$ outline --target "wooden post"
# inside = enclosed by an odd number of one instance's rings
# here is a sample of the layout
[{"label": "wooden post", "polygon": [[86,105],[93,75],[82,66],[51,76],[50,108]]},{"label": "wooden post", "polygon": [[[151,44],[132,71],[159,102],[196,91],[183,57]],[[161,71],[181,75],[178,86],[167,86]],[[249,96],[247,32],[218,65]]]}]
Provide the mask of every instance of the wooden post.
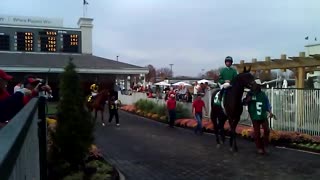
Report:
[{"label": "wooden post", "polygon": [[[257,61],[257,59],[255,58],[252,59],[252,64],[254,65]],[[251,72],[255,75],[253,76],[256,76],[257,71],[255,70],[254,70]]]},{"label": "wooden post", "polygon": [[[286,54],[281,54],[281,58],[279,59],[283,60],[287,60]],[[286,72],[286,69],[281,69],[282,72]]]},{"label": "wooden post", "polygon": [[[303,90],[299,89],[297,89],[297,96],[296,103],[297,109],[296,113],[298,113],[296,117],[298,117],[298,119],[296,119],[296,125],[300,127],[302,124],[304,116],[304,95]],[[296,78],[297,82],[296,87],[299,88],[304,88],[305,76],[305,67],[298,67],[297,69],[297,73]],[[300,52],[299,55],[299,57],[305,57],[305,53],[304,52]]]},{"label": "wooden post", "polygon": [[244,67],[244,60],[240,60],[240,65],[242,66],[237,66],[237,69],[238,73],[242,72]]},{"label": "wooden post", "polygon": [[[267,62],[271,62],[271,58],[272,57],[268,56],[266,57],[265,58],[266,63]],[[269,76],[271,72],[269,68],[268,70],[265,70],[265,73]]]},{"label": "wooden post", "polygon": [[[298,67],[297,70],[297,74],[298,84],[296,84],[296,87],[299,88],[304,88],[305,76],[305,67]],[[299,57],[304,58],[305,56],[305,52],[300,52],[299,55]]]}]

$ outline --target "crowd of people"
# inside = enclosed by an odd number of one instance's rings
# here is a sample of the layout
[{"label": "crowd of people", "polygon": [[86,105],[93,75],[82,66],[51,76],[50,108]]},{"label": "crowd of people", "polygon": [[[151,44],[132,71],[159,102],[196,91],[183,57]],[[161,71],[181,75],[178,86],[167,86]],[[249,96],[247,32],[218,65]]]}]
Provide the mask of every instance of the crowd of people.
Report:
[{"label": "crowd of people", "polygon": [[14,77],[10,75],[4,71],[0,69],[0,128],[6,125],[33,97],[39,96],[39,92],[46,92],[51,93],[51,89],[49,85],[43,84],[42,79],[38,78],[34,76],[30,75],[25,76],[21,81],[21,82],[16,85],[13,92],[8,92],[7,88],[8,84]]}]

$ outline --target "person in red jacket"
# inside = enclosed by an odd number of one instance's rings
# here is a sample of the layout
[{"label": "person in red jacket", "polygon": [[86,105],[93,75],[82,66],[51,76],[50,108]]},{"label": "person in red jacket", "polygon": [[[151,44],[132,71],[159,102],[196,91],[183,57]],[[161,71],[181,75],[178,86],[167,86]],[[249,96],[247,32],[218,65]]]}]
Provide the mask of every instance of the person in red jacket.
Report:
[{"label": "person in red jacket", "polygon": [[167,101],[167,106],[169,117],[169,125],[172,129],[174,127],[174,123],[176,119],[176,103],[175,96],[174,94],[170,94],[170,96],[168,100]]},{"label": "person in red jacket", "polygon": [[197,135],[198,130],[201,136],[203,134],[202,129],[202,120],[203,114],[202,116],[203,110],[204,108],[206,115],[207,113],[207,112],[204,101],[201,98],[202,95],[198,93],[197,96],[197,97],[193,103],[192,104],[192,109],[194,118],[197,120],[197,126],[196,126],[194,131]]},{"label": "person in red jacket", "polygon": [[22,88],[25,88],[31,91],[31,94],[26,95],[23,100],[24,104],[27,104],[33,97],[37,97],[39,92],[39,89],[50,92],[51,90],[50,86],[46,85],[42,85],[40,81],[42,80],[37,78],[36,77],[31,75],[27,75],[22,82],[18,84],[14,87],[14,91],[18,90]]},{"label": "person in red jacket", "polygon": [[7,91],[6,86],[7,88],[7,82],[11,80],[12,80],[13,77],[7,74],[7,73],[0,69],[0,101],[4,100],[10,96],[10,95]]}]

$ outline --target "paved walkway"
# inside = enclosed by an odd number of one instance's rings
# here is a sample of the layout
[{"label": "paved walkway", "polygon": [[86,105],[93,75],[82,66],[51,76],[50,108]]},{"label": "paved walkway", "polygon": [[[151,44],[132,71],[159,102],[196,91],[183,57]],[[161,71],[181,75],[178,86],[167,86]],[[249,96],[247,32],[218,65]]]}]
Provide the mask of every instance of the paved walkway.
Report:
[{"label": "paved walkway", "polygon": [[269,156],[260,156],[255,154],[255,148],[254,143],[249,141],[238,138],[238,142],[239,152],[235,155],[230,153],[227,144],[219,149],[216,148],[215,137],[206,133],[202,136],[197,136],[190,130],[178,128],[171,129],[164,124],[143,118],[126,112],[120,111],[120,127],[116,127],[114,123],[104,127],[98,125],[95,133],[97,145],[102,149],[104,155],[108,161],[117,166],[127,179],[132,180],[207,180],[231,179],[235,180],[239,179],[244,180],[248,179],[252,180],[256,179],[260,180],[264,179],[281,180],[285,179],[296,180],[320,179],[320,155],[316,155],[284,149],[272,148]]}]

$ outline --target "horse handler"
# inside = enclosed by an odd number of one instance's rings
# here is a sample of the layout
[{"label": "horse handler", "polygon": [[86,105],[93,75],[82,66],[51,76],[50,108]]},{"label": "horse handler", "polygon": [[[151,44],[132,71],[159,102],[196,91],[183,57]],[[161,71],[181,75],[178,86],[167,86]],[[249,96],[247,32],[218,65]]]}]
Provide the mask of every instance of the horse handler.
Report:
[{"label": "horse handler", "polygon": [[[249,106],[248,107],[248,111],[251,118],[253,124],[254,134],[255,143],[256,145],[258,154],[265,154],[269,141],[269,137],[270,131],[268,123],[268,117],[273,117],[273,115],[271,112],[271,106],[269,102],[269,100],[267,96],[261,89],[261,84],[262,86],[260,79],[256,80],[257,87],[255,91],[249,92],[248,93],[244,100],[244,104]],[[261,139],[260,132],[260,127],[262,126],[264,134],[263,135],[263,139]]]},{"label": "horse handler", "polygon": [[118,108],[121,104],[119,100],[116,100],[115,96],[112,96],[109,101],[108,103],[109,111],[109,123],[111,123],[113,118],[113,116],[115,116],[116,122],[116,126],[120,126],[119,121]]}]

